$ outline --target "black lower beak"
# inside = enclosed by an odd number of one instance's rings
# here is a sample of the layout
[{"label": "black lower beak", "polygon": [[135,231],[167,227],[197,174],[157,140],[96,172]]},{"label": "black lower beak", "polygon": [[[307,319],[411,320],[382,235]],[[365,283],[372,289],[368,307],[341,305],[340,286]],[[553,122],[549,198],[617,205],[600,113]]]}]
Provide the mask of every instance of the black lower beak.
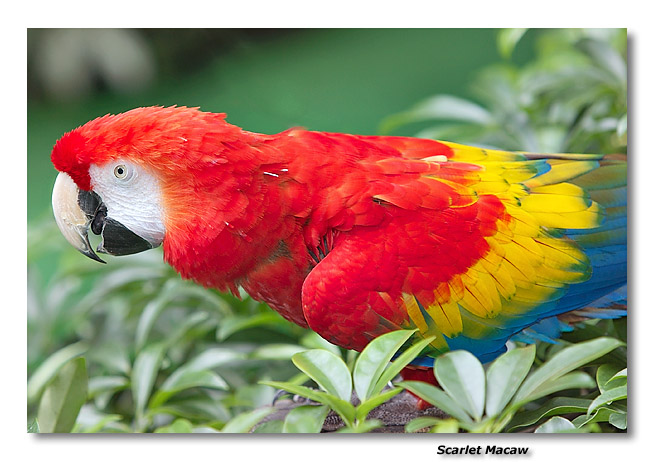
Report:
[{"label": "black lower beak", "polygon": [[118,256],[128,255],[141,252],[153,248],[152,244],[131,231],[119,222],[107,216],[107,209],[99,196],[95,192],[80,190],[78,197],[78,204],[89,220],[91,230],[94,234],[102,236],[102,240],[97,248],[97,252]]},{"label": "black lower beak", "polygon": [[97,249],[98,252],[117,256],[128,255],[140,252],[154,248],[148,241],[135,234],[119,222],[110,218],[104,217],[101,234],[102,240]]}]

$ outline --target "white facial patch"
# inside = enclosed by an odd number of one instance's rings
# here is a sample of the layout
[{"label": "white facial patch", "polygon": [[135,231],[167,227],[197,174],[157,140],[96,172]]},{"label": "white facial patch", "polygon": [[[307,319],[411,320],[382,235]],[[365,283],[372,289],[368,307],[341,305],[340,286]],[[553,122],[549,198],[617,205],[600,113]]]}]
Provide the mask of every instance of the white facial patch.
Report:
[{"label": "white facial patch", "polygon": [[155,247],[160,245],[164,238],[165,230],[161,191],[158,179],[153,175],[138,165],[126,161],[118,160],[102,166],[90,165],[89,172],[92,190],[99,195],[107,208],[107,216],[117,221],[134,233],[150,242]]}]

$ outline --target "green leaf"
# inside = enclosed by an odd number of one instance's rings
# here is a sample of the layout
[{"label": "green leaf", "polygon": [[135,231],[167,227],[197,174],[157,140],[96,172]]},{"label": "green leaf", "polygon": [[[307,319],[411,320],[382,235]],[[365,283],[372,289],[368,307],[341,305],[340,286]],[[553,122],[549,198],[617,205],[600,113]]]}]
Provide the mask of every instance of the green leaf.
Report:
[{"label": "green leaf", "polygon": [[326,406],[305,405],[294,408],[289,412],[284,420],[282,433],[320,433],[325,419],[330,409]]},{"label": "green leaf", "polygon": [[624,368],[613,375],[605,384],[605,389],[607,390],[621,386],[626,385],[627,383],[627,368]]},{"label": "green leaf", "polygon": [[308,349],[324,349],[330,351],[336,355],[341,357],[341,348],[329,342],[313,331],[310,331],[300,339],[300,344]]},{"label": "green leaf", "polygon": [[453,120],[482,125],[491,123],[492,119],[492,115],[483,107],[471,101],[451,95],[443,95],[445,94],[431,97],[423,101],[407,111],[387,117],[382,123],[380,128],[380,132],[387,133],[402,125],[410,123],[428,120]]},{"label": "green leaf", "polygon": [[27,384],[27,398],[28,404],[33,403],[41,394],[44,388],[48,383],[59,371],[62,367],[72,359],[85,353],[89,347],[84,342],[78,342],[62,348],[48,357],[30,377]]},{"label": "green leaf", "polygon": [[203,351],[184,365],[184,369],[191,370],[208,370],[236,361],[240,361],[247,358],[247,354],[237,351],[224,348],[210,348]]},{"label": "green leaf", "polygon": [[506,28],[499,31],[497,37],[497,44],[500,55],[505,59],[509,59],[511,56],[517,44],[524,35],[527,30],[526,28]]},{"label": "green leaf", "polygon": [[624,385],[609,389],[602,393],[598,397],[594,399],[590,406],[589,406],[587,414],[590,415],[601,406],[608,405],[614,402],[613,401],[625,399],[627,398],[627,385]]},{"label": "green leaf", "polygon": [[607,42],[587,38],[582,40],[578,43],[578,47],[587,54],[603,69],[615,78],[619,84],[626,85],[627,79],[627,65],[621,55]]},{"label": "green leaf", "polygon": [[621,369],[621,366],[616,365],[611,363],[607,363],[599,366],[596,373],[596,379],[598,387],[601,393],[602,393],[607,389],[607,385],[610,380],[616,376],[621,370],[626,372],[626,369]]},{"label": "green leaf", "polygon": [[[573,424],[578,428],[586,427],[593,423],[606,422],[610,422],[613,415],[621,416],[624,415],[624,419],[626,422],[626,410],[616,408],[600,407],[593,415],[585,414],[579,416],[573,420]],[[614,421],[621,423],[623,417],[613,417]]]},{"label": "green leaf", "polygon": [[545,383],[553,381],[567,373],[595,359],[600,357],[616,348],[623,343],[612,338],[606,338],[604,337],[576,344],[565,348],[557,353],[538,369],[528,376],[516,394],[513,400],[513,404],[523,403],[535,399],[531,395],[540,387]]},{"label": "green leaf", "polygon": [[434,339],[434,335],[421,340],[410,347],[405,351],[386,368],[374,386],[372,392],[372,396],[379,394],[388,383],[400,373],[402,369],[403,369],[421,353],[423,349],[429,345]]},{"label": "green leaf", "polygon": [[251,433],[274,434],[279,434],[283,433],[283,426],[284,422],[280,420],[270,420],[257,425],[256,428]]},{"label": "green leaf", "polygon": [[262,408],[238,415],[227,423],[221,430],[222,433],[247,433],[258,423],[264,418],[276,410],[271,407],[266,408]]},{"label": "green leaf", "polygon": [[464,410],[476,420],[480,419],[483,414],[484,408],[486,388],[486,380],[483,367],[477,358],[469,352],[464,350],[458,350],[444,354],[437,359],[434,365],[434,373],[440,385]]},{"label": "green leaf", "polygon": [[300,385],[296,385],[288,382],[263,381],[259,383],[275,388],[282,389],[290,393],[299,395],[307,398],[313,401],[327,405],[333,410],[338,413],[347,425],[353,425],[355,418],[355,407],[348,401],[343,400],[333,395],[306,387]]},{"label": "green leaf", "polygon": [[235,316],[224,319],[221,323],[216,334],[217,340],[222,342],[235,333],[240,331],[257,327],[272,327],[280,325],[287,325],[287,322],[281,316],[274,312],[267,312],[252,316]]},{"label": "green leaf", "polygon": [[575,371],[560,377],[544,382],[530,394],[527,398],[528,401],[532,401],[552,394],[564,390],[576,388],[594,388],[596,384],[595,383],[591,376],[584,372],[579,371]]},{"label": "green leaf", "polygon": [[425,382],[413,381],[404,381],[397,385],[413,393],[422,399],[437,407],[446,413],[462,422],[471,423],[470,417],[451,396],[438,388]]},{"label": "green leaf", "polygon": [[440,423],[444,420],[443,419],[435,417],[424,416],[416,418],[405,424],[405,433],[414,433],[425,428],[431,427]]},{"label": "green leaf", "polygon": [[40,432],[39,429],[38,419],[36,418],[28,425],[27,432],[30,433],[38,433]]},{"label": "green leaf", "polygon": [[360,420],[365,419],[370,412],[375,408],[379,406],[401,392],[403,390],[400,388],[394,388],[380,395],[376,395],[370,398],[361,404],[356,408],[356,418]]},{"label": "green leaf", "polygon": [[229,387],[224,380],[214,372],[206,370],[189,370],[180,368],[171,375],[162,385],[153,396],[151,401],[149,407],[153,408],[161,405],[177,393],[191,388],[200,387],[225,390]]},{"label": "green leaf", "polygon": [[167,426],[161,427],[155,430],[154,433],[193,433],[193,427],[191,422],[186,419],[176,419],[173,423]]},{"label": "green leaf", "polygon": [[156,320],[168,305],[170,301],[174,299],[178,294],[178,289],[183,285],[183,281],[175,279],[171,279],[166,282],[161,290],[155,298],[148,302],[140,316],[136,331],[136,335],[135,342],[137,350],[141,350],[144,346],[147,340],[149,334]]},{"label": "green leaf", "polygon": [[294,355],[292,360],[295,365],[317,383],[322,388],[329,393],[343,400],[348,401],[351,399],[352,391],[352,381],[350,372],[343,360],[330,351],[324,350],[309,350]]},{"label": "green leaf", "polygon": [[96,433],[103,432],[107,426],[113,423],[120,422],[123,418],[123,416],[116,414],[111,414],[107,415],[104,415],[96,422],[90,426],[82,430],[82,433]]},{"label": "green leaf", "polygon": [[129,382],[127,378],[122,376],[97,376],[89,378],[88,391],[89,398],[92,398],[101,393],[108,392],[116,393],[115,392],[126,388],[129,386]]},{"label": "green leaf", "polygon": [[366,346],[357,359],[353,372],[354,387],[359,398],[363,402],[373,395],[373,391],[386,367],[393,356],[415,331],[403,330],[399,330],[388,333],[376,338]]},{"label": "green leaf", "polygon": [[76,358],[65,364],[43,393],[40,403],[37,416],[40,433],[66,433],[72,430],[80,410],[86,400],[88,383],[85,358]]},{"label": "green leaf", "polygon": [[625,413],[621,413],[618,412],[610,414],[608,420],[610,424],[624,431],[627,427],[627,414]]},{"label": "green leaf", "polygon": [[531,345],[525,348],[516,348],[502,355],[491,364],[486,373],[487,388],[486,397],[486,413],[489,417],[499,415],[509,402],[528,373],[533,363],[535,356],[535,346]]},{"label": "green leaf", "polygon": [[[155,343],[144,348],[138,355],[135,360],[132,372],[131,381],[131,386],[137,420],[141,420],[156,378],[164,356],[165,346],[163,343]],[[140,426],[143,422],[138,422]]]},{"label": "green leaf", "polygon": [[516,415],[506,427],[506,431],[510,432],[516,429],[533,425],[544,418],[558,415],[576,413],[585,413],[591,403],[591,399],[561,397],[556,397],[549,400],[537,409],[520,413]]},{"label": "green leaf", "polygon": [[252,352],[251,357],[254,359],[277,360],[289,360],[296,354],[307,350],[305,348],[294,344],[267,344],[258,348]]},{"label": "green leaf", "polygon": [[168,349],[180,342],[188,332],[199,325],[206,323],[209,317],[208,313],[200,311],[191,314],[187,317],[184,320],[176,329],[169,333],[165,341],[164,340],[165,349]]},{"label": "green leaf", "polygon": [[536,427],[535,433],[564,433],[577,430],[574,424],[568,420],[559,416],[555,416],[537,428]]},{"label": "green leaf", "polygon": [[359,423],[355,426],[350,426],[339,429],[336,433],[366,433],[383,426],[383,424],[380,420],[376,419],[371,419]]}]

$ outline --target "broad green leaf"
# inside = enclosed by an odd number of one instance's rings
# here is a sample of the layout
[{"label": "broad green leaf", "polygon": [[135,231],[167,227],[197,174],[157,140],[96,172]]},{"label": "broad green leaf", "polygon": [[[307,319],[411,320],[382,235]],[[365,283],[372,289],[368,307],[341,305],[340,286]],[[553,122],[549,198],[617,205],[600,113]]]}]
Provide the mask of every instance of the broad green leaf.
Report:
[{"label": "broad green leaf", "polygon": [[607,390],[610,389],[625,385],[627,384],[627,368],[624,368],[615,374],[606,382],[605,387]]},{"label": "broad green leaf", "polygon": [[229,388],[227,384],[219,375],[211,371],[205,370],[190,370],[178,369],[164,382],[151,399],[149,406],[153,408],[161,405],[177,393],[191,388],[200,387],[225,390]]},{"label": "broad green leaf", "polygon": [[126,343],[119,340],[111,340],[94,346],[90,349],[86,355],[88,362],[100,365],[109,373],[113,375],[120,375],[127,376],[130,374],[131,362],[127,348],[128,346]]},{"label": "broad green leaf", "polygon": [[627,413],[622,413],[617,412],[609,415],[608,421],[612,425],[624,431],[627,427]]},{"label": "broad green leaf", "polygon": [[552,394],[564,390],[576,388],[594,388],[596,384],[592,377],[584,372],[579,371],[575,371],[560,377],[543,383],[537,388],[521,402],[523,404],[528,401],[532,401]]},{"label": "broad green leaf", "polygon": [[486,390],[486,380],[484,370],[478,359],[468,351],[458,350],[444,354],[437,359],[434,365],[434,373],[440,385],[464,410],[476,420],[480,419],[483,414]]},{"label": "broad green leaf", "polygon": [[[599,407],[593,415],[586,414],[580,415],[573,420],[573,424],[578,428],[583,428],[593,423],[604,422],[610,422],[611,416],[614,415],[624,415],[626,421],[626,410],[617,408]],[[613,420],[619,422],[623,419],[620,417],[614,417]]]},{"label": "broad green leaf", "polygon": [[156,343],[145,347],[136,357],[132,371],[131,386],[137,420],[141,418],[150,396],[153,386],[164,356],[165,346],[163,343]]},{"label": "broad green leaf", "polygon": [[156,429],[153,433],[193,433],[193,428],[191,422],[186,419],[176,419],[172,424]]},{"label": "broad green leaf", "polygon": [[361,404],[356,408],[356,418],[360,420],[365,419],[370,412],[371,411],[385,402],[389,400],[402,391],[402,389],[398,387],[399,388],[394,388],[384,393],[377,395],[375,395],[367,400]]},{"label": "broad green leaf", "polygon": [[419,417],[412,420],[405,425],[405,433],[414,433],[418,431],[441,423],[445,419],[435,417],[425,416],[423,417]]},{"label": "broad green leaf", "polygon": [[306,405],[294,408],[289,412],[284,420],[282,433],[320,433],[325,419],[329,411],[329,407],[325,406]]},{"label": "broad green leaf", "polygon": [[431,336],[421,340],[407,349],[385,369],[377,381],[372,390],[371,396],[379,394],[388,383],[398,375],[401,371],[405,367],[418,356],[426,346],[433,341],[435,337]]},{"label": "broad green leaf", "polygon": [[437,119],[441,119],[458,120],[468,122],[473,122],[479,124],[487,124],[491,119],[490,113],[483,107],[469,100],[450,95],[443,95],[434,96],[415,106],[410,113],[414,120]]},{"label": "broad green leaf", "polygon": [[101,393],[109,391],[112,393],[126,388],[129,386],[129,382],[127,378],[122,376],[98,376],[89,378],[88,389],[88,394],[90,399]]},{"label": "broad green leaf", "polygon": [[371,419],[359,423],[355,426],[347,426],[340,429],[335,433],[366,433],[370,432],[375,429],[382,427],[383,423],[377,419]]},{"label": "broad green leaf", "polygon": [[527,411],[517,414],[505,428],[508,433],[516,429],[529,426],[535,424],[542,419],[556,415],[575,413],[585,413],[592,400],[588,399],[563,397],[556,397],[549,400],[537,409],[531,411]]},{"label": "broad green leaf", "polygon": [[150,409],[146,415],[147,418],[153,418],[154,416],[164,414],[177,417],[187,418],[196,421],[214,421],[225,422],[229,420],[232,416],[224,403],[223,399],[218,399],[214,396],[208,394],[204,395],[197,395],[190,397],[175,400],[174,402],[168,402],[161,406]]},{"label": "broad green leaf", "polygon": [[537,428],[536,427],[535,433],[555,433],[568,432],[576,430],[576,428],[574,424],[568,420],[559,416],[555,416]]},{"label": "broad green leaf", "polygon": [[626,371],[626,369],[621,369],[621,366],[609,363],[607,363],[599,366],[596,373],[596,377],[597,385],[601,393],[605,391],[607,387],[607,383],[618,373],[622,370]]},{"label": "broad green leaf", "polygon": [[324,349],[330,351],[336,355],[341,357],[341,348],[329,342],[314,331],[310,331],[300,339],[300,344],[308,349]]},{"label": "broad green leaf", "polygon": [[430,433],[458,433],[461,427],[460,422],[452,418],[447,418],[449,419],[444,419],[437,423],[431,428]]},{"label": "broad green leaf", "polygon": [[30,433],[39,433],[39,428],[38,419],[36,418],[28,425],[27,432]]},{"label": "broad green leaf", "polygon": [[284,422],[280,420],[270,420],[257,425],[252,431],[252,433],[273,434],[279,434],[283,433],[283,426]]},{"label": "broad green leaf", "polygon": [[373,390],[379,379],[393,356],[415,331],[403,330],[399,330],[388,333],[376,338],[366,346],[357,359],[353,372],[354,387],[359,398],[362,402],[368,399],[373,394]]},{"label": "broad green leaf", "polygon": [[141,350],[144,346],[147,340],[149,334],[156,320],[174,298],[177,297],[179,288],[184,282],[176,279],[169,279],[164,285],[160,293],[146,305],[142,312],[137,326],[135,342],[137,350]]},{"label": "broad green leaf", "polygon": [[470,417],[452,397],[438,388],[425,382],[413,381],[404,381],[397,385],[413,393],[422,399],[432,404],[446,413],[462,422],[471,423]]},{"label": "broad green leaf", "polygon": [[528,376],[514,397],[513,403],[520,403],[530,398],[533,392],[547,382],[551,382],[571,371],[611,351],[623,343],[612,338],[598,338],[593,340],[576,344],[565,348],[557,353],[539,368]]},{"label": "broad green leaf", "polygon": [[288,323],[281,316],[274,312],[266,312],[251,316],[234,316],[222,320],[216,334],[217,340],[222,342],[235,333],[247,329],[258,327],[273,327],[281,325],[286,326]]},{"label": "broad green leaf", "polygon": [[40,433],[66,433],[72,431],[80,409],[86,400],[88,383],[85,359],[81,358],[73,359],[64,365],[43,393],[40,403],[37,416]]},{"label": "broad green leaf", "polygon": [[300,385],[296,385],[288,382],[262,381],[261,384],[284,390],[290,393],[299,395],[307,398],[313,401],[327,405],[341,416],[346,423],[353,424],[355,417],[355,407],[348,401],[343,400],[333,395],[306,387]]},{"label": "broad green leaf", "polygon": [[191,314],[187,317],[184,320],[179,326],[169,334],[164,342],[166,349],[170,348],[180,342],[189,331],[201,324],[206,323],[209,318],[209,313],[200,311]]},{"label": "broad green leaf", "polygon": [[509,59],[511,56],[515,47],[527,30],[526,28],[507,28],[499,30],[497,37],[497,44],[500,55],[505,59]]},{"label": "broad green leaf", "polygon": [[579,48],[593,58],[596,63],[616,79],[618,83],[626,85],[627,79],[627,67],[625,61],[615,49],[606,42],[592,39],[583,39],[578,44]]},{"label": "broad green leaf", "polygon": [[601,406],[610,405],[613,401],[625,399],[627,398],[627,386],[625,385],[624,385],[609,389],[602,393],[596,398],[593,401],[589,407],[587,413],[590,415]]},{"label": "broad green leaf", "polygon": [[247,354],[227,348],[210,348],[203,351],[184,365],[184,369],[189,370],[209,370],[232,362],[247,359]]},{"label": "broad green leaf", "polygon": [[267,344],[258,348],[252,352],[251,357],[254,359],[281,360],[288,360],[298,353],[306,350],[304,347],[293,344]]},{"label": "broad green leaf", "polygon": [[346,365],[341,358],[326,350],[309,350],[294,355],[292,360],[295,365],[317,383],[322,388],[329,393],[343,400],[348,401],[351,399],[352,391],[352,381],[350,372]]},{"label": "broad green leaf", "polygon": [[63,365],[67,363],[72,359],[85,353],[88,349],[88,345],[82,342],[78,342],[62,348],[48,357],[35,371],[29,379],[27,385],[27,398],[28,404],[33,403],[41,394],[44,388],[48,383],[59,371]]},{"label": "broad green leaf", "polygon": [[491,364],[486,373],[486,414],[489,416],[496,416],[505,408],[528,373],[533,363],[535,356],[535,346],[531,345],[525,348],[516,348],[502,355]]},{"label": "broad green leaf", "polygon": [[262,408],[238,415],[227,423],[221,430],[222,433],[247,433],[264,418],[276,410],[271,407],[268,408]]},{"label": "broad green leaf", "polygon": [[469,100],[450,95],[441,94],[429,98],[419,103],[412,108],[404,112],[392,115],[384,119],[380,128],[381,133],[388,133],[396,128],[405,124],[427,120],[453,120],[482,125],[489,124],[492,120],[492,115],[483,107]]},{"label": "broad green leaf", "polygon": [[119,422],[123,419],[123,416],[118,414],[108,414],[110,415],[105,415],[91,426],[82,429],[82,433],[98,433],[103,432],[107,426]]}]

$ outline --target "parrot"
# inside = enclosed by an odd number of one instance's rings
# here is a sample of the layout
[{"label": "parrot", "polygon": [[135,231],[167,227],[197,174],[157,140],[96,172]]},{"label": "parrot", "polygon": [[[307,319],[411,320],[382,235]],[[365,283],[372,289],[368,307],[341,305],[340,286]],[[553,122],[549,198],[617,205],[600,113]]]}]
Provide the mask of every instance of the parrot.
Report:
[{"label": "parrot", "polygon": [[[404,136],[357,135],[292,128],[272,135],[249,132],[227,122],[226,115],[183,106],[151,106],[99,117],[64,134],[52,148],[51,160],[58,173],[51,196],[55,220],[65,239],[85,256],[103,263],[97,253],[123,256],[162,246],[164,260],[183,277],[206,287],[239,295],[240,287],[254,299],[266,303],[288,321],[310,329],[337,346],[359,351],[380,335],[401,329],[414,330],[413,341],[433,338],[414,365],[431,368],[435,357],[462,348],[486,363],[506,351],[508,340],[553,338],[567,327],[565,319],[614,318],[626,315],[627,254],[627,163],[625,154],[559,154],[514,152]],[[94,251],[89,240],[89,230],[102,239]]]}]

